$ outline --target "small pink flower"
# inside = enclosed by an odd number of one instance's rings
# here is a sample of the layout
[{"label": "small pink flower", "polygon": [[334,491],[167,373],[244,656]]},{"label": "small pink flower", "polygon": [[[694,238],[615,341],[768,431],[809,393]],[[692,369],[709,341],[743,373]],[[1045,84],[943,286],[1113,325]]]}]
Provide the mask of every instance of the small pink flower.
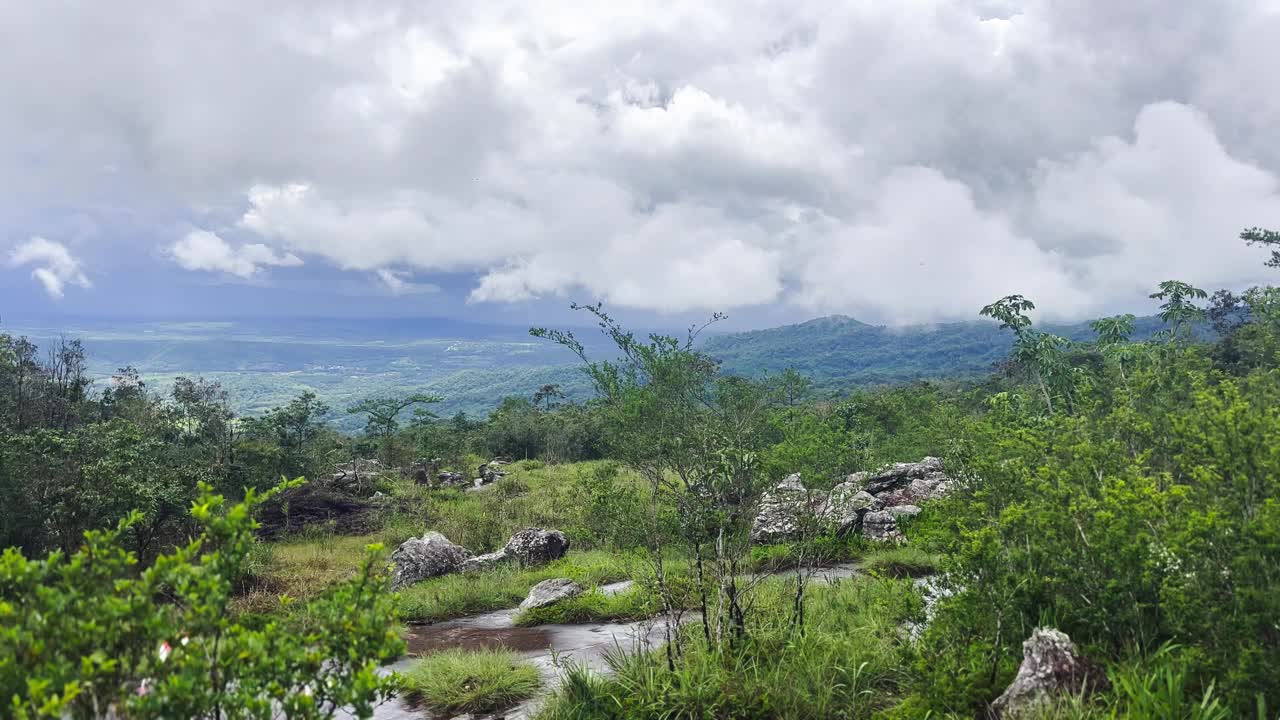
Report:
[{"label": "small pink flower", "polygon": [[150,679],[143,679],[139,685],[136,691],[137,695],[142,696],[146,696],[149,692],[149,687]]},{"label": "small pink flower", "polygon": [[159,658],[161,662],[164,662],[171,653],[171,646],[166,640],[160,644],[158,652]]}]

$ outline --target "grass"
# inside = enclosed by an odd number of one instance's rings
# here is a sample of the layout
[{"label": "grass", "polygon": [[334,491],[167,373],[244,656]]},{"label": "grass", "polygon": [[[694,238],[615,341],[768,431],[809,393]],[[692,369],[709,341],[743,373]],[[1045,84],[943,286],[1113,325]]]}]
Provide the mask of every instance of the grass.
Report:
[{"label": "grass", "polygon": [[529,572],[509,568],[467,577],[448,576],[412,587],[402,595],[406,620],[429,621],[515,606],[535,583],[553,577],[570,577],[588,586],[627,578],[629,563],[602,552],[579,552],[595,544],[595,538],[583,530],[582,503],[575,500],[577,477],[593,472],[601,464],[545,465],[537,461],[521,461],[508,466],[508,476],[479,492],[427,488],[406,480],[388,481],[382,530],[359,536],[339,536],[331,529],[316,527],[280,541],[260,544],[254,552],[236,604],[238,613],[267,615],[281,611],[281,595],[301,600],[313,598],[335,583],[353,575],[365,557],[367,544],[382,543],[384,558],[403,541],[433,529],[478,554],[499,548],[515,531],[532,526],[560,529],[570,538],[573,549],[565,560]]},{"label": "grass", "polygon": [[524,570],[513,567],[502,567],[481,573],[448,575],[427,580],[403,589],[400,593],[399,609],[404,620],[412,622],[428,622],[514,607],[524,600],[532,586],[546,579],[567,577],[587,587],[623,580],[631,576],[635,561],[603,551],[571,552],[565,557],[542,567]]},{"label": "grass", "polygon": [[876,548],[869,551],[862,559],[865,570],[876,575],[896,578],[919,577],[935,573],[940,560],[939,556],[914,545],[902,545]]},{"label": "grass", "polygon": [[695,628],[686,627],[685,650],[674,671],[667,669],[664,654],[610,655],[613,677],[592,677],[582,668],[571,668],[566,681],[549,702],[544,717],[560,720],[603,718],[737,717],[804,718],[824,717],[867,718],[890,706],[904,679],[903,651],[897,625],[918,611],[919,599],[905,580],[866,579],[812,588],[804,634],[789,626],[790,593],[787,583],[780,579],[766,582],[758,589],[747,640],[728,652],[709,647]]},{"label": "grass", "polygon": [[535,667],[513,652],[501,650],[481,650],[475,651],[449,650],[432,654],[417,661],[402,676],[403,687],[409,696],[429,708],[449,715],[460,713],[483,713],[504,709],[533,696],[542,686],[541,676]]},{"label": "grass", "polygon": [[577,596],[560,601],[550,606],[521,611],[514,620],[516,626],[533,626],[547,624],[565,624],[640,620],[658,614],[661,609],[661,603],[656,593],[646,587],[637,585],[625,592],[609,595],[594,589]]},{"label": "grass", "polygon": [[249,572],[235,605],[238,612],[265,614],[280,609],[282,594],[297,600],[311,600],[335,583],[353,576],[367,555],[369,545],[379,543],[384,547],[377,553],[384,559],[401,540],[385,531],[357,536],[341,536],[314,531],[281,543],[259,543],[250,556]]}]

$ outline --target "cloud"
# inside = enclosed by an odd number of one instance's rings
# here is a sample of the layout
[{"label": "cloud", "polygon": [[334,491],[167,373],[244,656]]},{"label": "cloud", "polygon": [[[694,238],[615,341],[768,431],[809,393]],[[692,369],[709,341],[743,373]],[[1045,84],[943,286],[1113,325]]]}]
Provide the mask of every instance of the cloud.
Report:
[{"label": "cloud", "polygon": [[194,230],[168,248],[168,252],[177,264],[187,270],[221,272],[247,279],[256,275],[266,266],[298,266],[303,264],[302,260],[292,253],[279,253],[262,243],[250,243],[234,247],[215,233],[202,230]]},{"label": "cloud", "polygon": [[91,283],[82,270],[80,261],[72,255],[64,244],[36,236],[17,247],[10,254],[9,265],[14,268],[29,265],[35,265],[31,276],[41,283],[45,291],[51,298],[58,299],[64,296],[65,287],[69,284],[85,288],[91,287]]},{"label": "cloud", "polygon": [[[375,8],[333,0],[284,0],[266,7],[242,1],[74,8],[56,3],[11,3],[0,9],[0,37],[10,61],[0,68],[0,89],[9,101],[0,133],[26,139],[21,152],[0,150],[0,201],[62,212],[110,205],[170,223],[177,214],[201,229],[170,247],[181,266],[249,277],[272,265],[307,262],[377,276],[388,289],[446,282],[435,275],[463,274],[473,303],[511,303],[570,295],[660,312],[783,305],[801,312],[843,312],[886,321],[958,319],[1005,292],[1022,291],[1065,317],[1139,307],[1152,285],[1171,276],[1209,286],[1258,282],[1260,258],[1235,238],[1244,225],[1275,225],[1280,95],[1257,92],[1280,71],[1280,10],[1272,0],[1170,3],[1153,0],[902,0],[898,2],[761,0],[748,13],[729,0],[622,1],[588,6],[558,2],[384,2]],[[97,216],[103,238],[134,235]],[[71,50],[84,61],[73,71],[60,61]],[[236,246],[219,237],[228,227],[246,242]],[[49,68],[40,83],[29,83],[30,67]]]},{"label": "cloud", "polygon": [[1058,253],[1043,251],[1032,238],[1019,232],[1007,216],[978,209],[968,186],[927,167],[898,169],[884,181],[872,207],[851,225],[823,217],[813,224],[798,271],[799,287],[796,299],[808,308],[878,315],[892,322],[925,322],[937,319],[966,319],[991,300],[1017,291],[1052,300],[1047,306],[1061,315],[1072,315],[1091,305],[1087,292],[1072,281],[1068,260]]},{"label": "cloud", "polygon": [[1064,160],[1042,162],[1035,181],[1034,217],[1045,238],[1077,257],[1078,284],[1093,293],[1138,297],[1150,291],[1151,279],[1184,278],[1210,288],[1267,280],[1259,252],[1236,239],[1243,226],[1280,227],[1280,182],[1275,174],[1233,155],[1224,147],[1206,115],[1187,105],[1165,102],[1143,107],[1135,121],[1131,139],[1116,137],[1099,138],[1091,149]]},{"label": "cloud", "polygon": [[376,271],[377,276],[391,294],[396,295],[407,295],[439,292],[440,288],[434,284],[414,282],[410,278],[410,272],[381,268]]}]

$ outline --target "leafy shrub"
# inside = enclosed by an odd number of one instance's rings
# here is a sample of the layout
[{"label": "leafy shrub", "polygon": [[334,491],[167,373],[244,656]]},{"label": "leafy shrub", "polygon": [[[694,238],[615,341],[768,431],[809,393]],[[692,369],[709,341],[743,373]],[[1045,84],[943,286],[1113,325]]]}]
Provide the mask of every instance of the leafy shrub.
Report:
[{"label": "leafy shrub", "polygon": [[54,552],[43,560],[29,560],[12,547],[0,557],[0,695],[11,717],[100,717],[111,711],[133,718],[229,718],[262,716],[274,709],[290,718],[330,717],[342,707],[368,718],[375,704],[392,692],[394,681],[378,676],[377,667],[400,654],[404,646],[392,630],[393,610],[382,566],[372,553],[355,578],[338,585],[306,606],[305,611],[252,629],[234,620],[230,608],[235,584],[254,548],[252,511],[262,499],[250,492],[243,503],[230,506],[204,486],[190,513],[203,530],[196,539],[140,570],[135,555],[121,547],[121,539],[140,516],[133,512],[113,531],[87,531],[83,545],[73,553]]}]

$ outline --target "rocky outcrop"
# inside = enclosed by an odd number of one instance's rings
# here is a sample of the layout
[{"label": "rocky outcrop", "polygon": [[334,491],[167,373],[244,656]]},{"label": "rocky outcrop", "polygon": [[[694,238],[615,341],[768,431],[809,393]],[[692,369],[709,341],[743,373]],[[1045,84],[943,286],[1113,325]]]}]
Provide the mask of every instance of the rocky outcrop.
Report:
[{"label": "rocky outcrop", "polygon": [[862,519],[867,512],[880,511],[883,507],[883,503],[865,490],[855,481],[846,480],[833,488],[827,498],[822,515],[824,520],[839,534],[858,531],[861,527]]},{"label": "rocky outcrop", "polygon": [[863,517],[861,531],[864,537],[873,542],[902,542],[906,540],[898,530],[895,516],[887,510],[869,512]]},{"label": "rocky outcrop", "polygon": [[522,530],[514,534],[503,549],[523,567],[536,567],[563,557],[568,551],[570,544],[566,536],[558,530],[547,530],[535,527]]},{"label": "rocky outcrop", "polygon": [[860,532],[869,539],[881,542],[900,542],[903,537],[897,526],[899,520],[921,512],[920,504],[943,496],[951,489],[951,480],[943,471],[941,460],[934,457],[927,457],[917,463],[899,463],[875,474],[862,472],[850,475],[828,493],[806,489],[797,474],[788,477],[764,495],[752,529],[752,540],[761,543],[777,542],[800,537],[807,521],[816,522],[818,529],[839,533]]},{"label": "rocky outcrop", "polygon": [[581,594],[584,590],[580,585],[568,578],[555,578],[542,581],[533,587],[526,598],[518,607],[522,610],[526,610],[550,606],[561,601]]},{"label": "rocky outcrop", "polygon": [[1080,654],[1068,636],[1060,631],[1050,628],[1037,628],[1023,644],[1023,661],[1014,680],[992,705],[990,714],[995,718],[1017,718],[1031,712],[1038,706],[1060,695],[1080,695],[1106,689],[1108,684],[1105,673],[1097,664]]},{"label": "rocky outcrop", "polygon": [[752,541],[763,543],[775,542],[797,536],[806,518],[812,516],[814,499],[802,483],[799,474],[792,474],[784,479],[772,490],[765,493],[751,532]]},{"label": "rocky outcrop", "polygon": [[431,485],[440,472],[440,467],[443,461],[439,458],[431,459],[420,459],[411,464],[410,469],[410,475],[414,480],[416,484]]},{"label": "rocky outcrop", "polygon": [[508,463],[501,459],[495,459],[479,466],[478,471],[479,479],[479,484],[486,484],[491,483],[505,476],[505,472],[501,469]]},{"label": "rocky outcrop", "polygon": [[943,471],[941,460],[935,457],[926,457],[917,463],[896,463],[890,468],[866,477],[864,489],[882,501],[885,507],[904,505],[915,505],[942,497],[950,490],[951,480]]},{"label": "rocky outcrop", "polygon": [[464,572],[474,572],[491,569],[506,561],[511,559],[507,553],[505,548],[496,551],[475,556],[465,561],[459,569]]},{"label": "rocky outcrop", "polygon": [[436,486],[441,487],[466,487],[470,484],[466,478],[461,473],[449,471],[439,473],[436,477],[437,481]]},{"label": "rocky outcrop", "polygon": [[522,567],[534,567],[546,564],[562,557],[567,553],[570,543],[566,536],[558,530],[548,530],[541,528],[527,528],[512,535],[504,547],[500,550],[471,558],[464,562],[460,569],[467,572],[488,569],[508,561],[517,563]]},{"label": "rocky outcrop", "polygon": [[464,562],[474,556],[470,551],[449,541],[446,537],[437,532],[428,532],[420,538],[411,538],[400,545],[390,556],[393,565],[392,588],[400,588],[414,584],[426,579],[454,572],[460,569]]}]

